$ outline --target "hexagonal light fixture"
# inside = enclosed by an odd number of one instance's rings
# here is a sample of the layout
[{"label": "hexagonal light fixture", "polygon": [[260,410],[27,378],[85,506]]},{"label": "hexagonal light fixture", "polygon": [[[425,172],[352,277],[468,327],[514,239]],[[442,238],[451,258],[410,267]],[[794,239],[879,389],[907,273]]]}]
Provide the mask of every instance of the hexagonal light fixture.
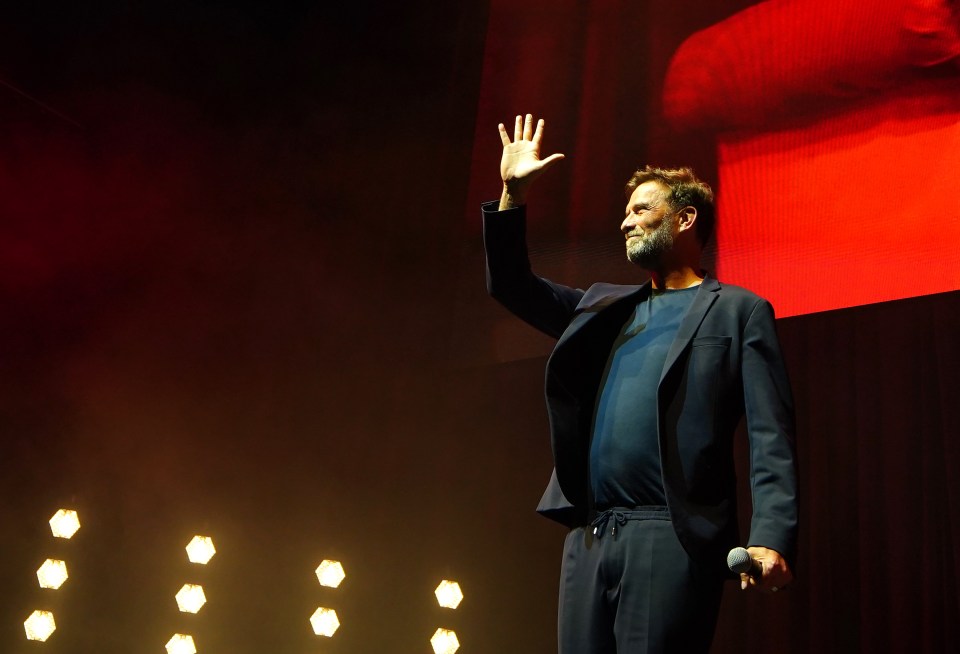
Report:
[{"label": "hexagonal light fixture", "polygon": [[77,512],[69,509],[60,509],[50,518],[49,523],[53,536],[60,538],[69,539],[79,530],[80,524]]},{"label": "hexagonal light fixture", "polygon": [[212,539],[207,536],[195,535],[185,548],[189,559],[192,563],[207,564],[216,552]]},{"label": "hexagonal light fixture", "polygon": [[319,636],[332,637],[339,627],[340,623],[335,610],[321,607],[318,607],[311,617],[310,620],[314,633]]},{"label": "hexagonal light fixture", "polygon": [[45,642],[55,630],[56,626],[53,614],[48,611],[35,610],[24,622],[24,626],[27,639],[36,641]]},{"label": "hexagonal light fixture", "polygon": [[194,584],[184,584],[175,596],[179,611],[195,614],[203,607],[206,602],[206,598],[202,586]]},{"label": "hexagonal light fixture", "polygon": [[459,648],[459,642],[454,631],[440,628],[435,632],[430,641],[435,654],[454,654]]},{"label": "hexagonal light fixture", "polygon": [[339,561],[331,560],[324,560],[318,567],[315,572],[318,579],[321,585],[326,587],[337,588],[341,583],[345,577],[344,569]]},{"label": "hexagonal light fixture", "polygon": [[192,636],[184,634],[177,633],[168,641],[165,647],[168,654],[196,654],[197,651]]},{"label": "hexagonal light fixture", "polygon": [[463,594],[457,581],[443,580],[438,586],[435,591],[436,598],[440,606],[445,608],[456,609],[463,599]]},{"label": "hexagonal light fixture", "polygon": [[40,587],[47,589],[59,589],[68,577],[66,564],[63,560],[46,559],[37,571],[37,576]]}]

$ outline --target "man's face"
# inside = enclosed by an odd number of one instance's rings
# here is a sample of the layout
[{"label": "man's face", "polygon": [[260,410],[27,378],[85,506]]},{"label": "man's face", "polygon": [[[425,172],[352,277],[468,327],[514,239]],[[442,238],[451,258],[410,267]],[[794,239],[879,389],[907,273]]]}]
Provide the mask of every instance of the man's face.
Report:
[{"label": "man's face", "polygon": [[626,238],[626,253],[629,261],[646,269],[656,268],[664,253],[672,249],[674,241],[674,227],[676,219],[667,200],[669,189],[657,181],[648,181],[639,185],[632,194],[626,206],[625,218],[620,228]]}]

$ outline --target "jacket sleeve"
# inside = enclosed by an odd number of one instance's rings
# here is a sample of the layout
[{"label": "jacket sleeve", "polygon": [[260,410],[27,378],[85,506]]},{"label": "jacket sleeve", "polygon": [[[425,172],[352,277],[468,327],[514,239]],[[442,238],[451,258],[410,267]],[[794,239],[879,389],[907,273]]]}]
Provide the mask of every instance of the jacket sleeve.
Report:
[{"label": "jacket sleeve", "polygon": [[770,303],[762,299],[754,307],[747,321],[743,337],[742,366],[745,410],[750,454],[750,483],[753,507],[749,545],[770,548],[781,554],[791,567],[795,567],[798,529],[797,478],[793,400],[774,324],[774,314]]},{"label": "jacket sleeve", "polygon": [[511,312],[535,328],[555,338],[559,338],[569,323],[580,300],[585,295],[583,291],[554,283],[533,274],[530,267],[526,241],[525,206],[498,212],[498,203],[494,201],[482,204],[484,245],[486,253],[486,275],[487,287],[489,294]]}]

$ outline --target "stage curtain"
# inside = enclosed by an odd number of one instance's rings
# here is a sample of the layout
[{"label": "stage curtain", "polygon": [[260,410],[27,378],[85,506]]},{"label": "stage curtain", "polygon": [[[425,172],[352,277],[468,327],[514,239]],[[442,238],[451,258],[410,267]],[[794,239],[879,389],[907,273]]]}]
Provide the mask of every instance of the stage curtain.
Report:
[{"label": "stage curtain", "polygon": [[528,219],[534,242],[584,242],[594,238],[616,239],[625,204],[623,185],[637,167],[647,163],[662,165],[694,165],[710,179],[709,166],[714,160],[712,144],[679,145],[663,120],[661,90],[669,58],[687,35],[749,4],[749,0],[721,3],[609,0],[588,3],[575,0],[535,0],[519,3],[508,0],[490,0],[488,23],[477,111],[470,185],[464,216],[470,226],[478,221],[480,202],[500,196],[500,181],[497,168],[501,146],[496,127],[499,122],[510,124],[516,114],[527,111],[547,120],[545,152],[564,152],[568,158],[536,183]]}]

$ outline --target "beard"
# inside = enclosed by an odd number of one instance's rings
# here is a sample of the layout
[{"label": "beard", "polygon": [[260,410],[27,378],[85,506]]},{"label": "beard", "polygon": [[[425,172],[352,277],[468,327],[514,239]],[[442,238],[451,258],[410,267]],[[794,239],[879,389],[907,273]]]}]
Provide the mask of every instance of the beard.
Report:
[{"label": "beard", "polygon": [[627,258],[630,262],[648,270],[655,269],[661,261],[662,255],[672,249],[674,244],[673,229],[674,216],[668,216],[663,219],[660,224],[654,231],[639,238],[628,240],[626,247]]}]

